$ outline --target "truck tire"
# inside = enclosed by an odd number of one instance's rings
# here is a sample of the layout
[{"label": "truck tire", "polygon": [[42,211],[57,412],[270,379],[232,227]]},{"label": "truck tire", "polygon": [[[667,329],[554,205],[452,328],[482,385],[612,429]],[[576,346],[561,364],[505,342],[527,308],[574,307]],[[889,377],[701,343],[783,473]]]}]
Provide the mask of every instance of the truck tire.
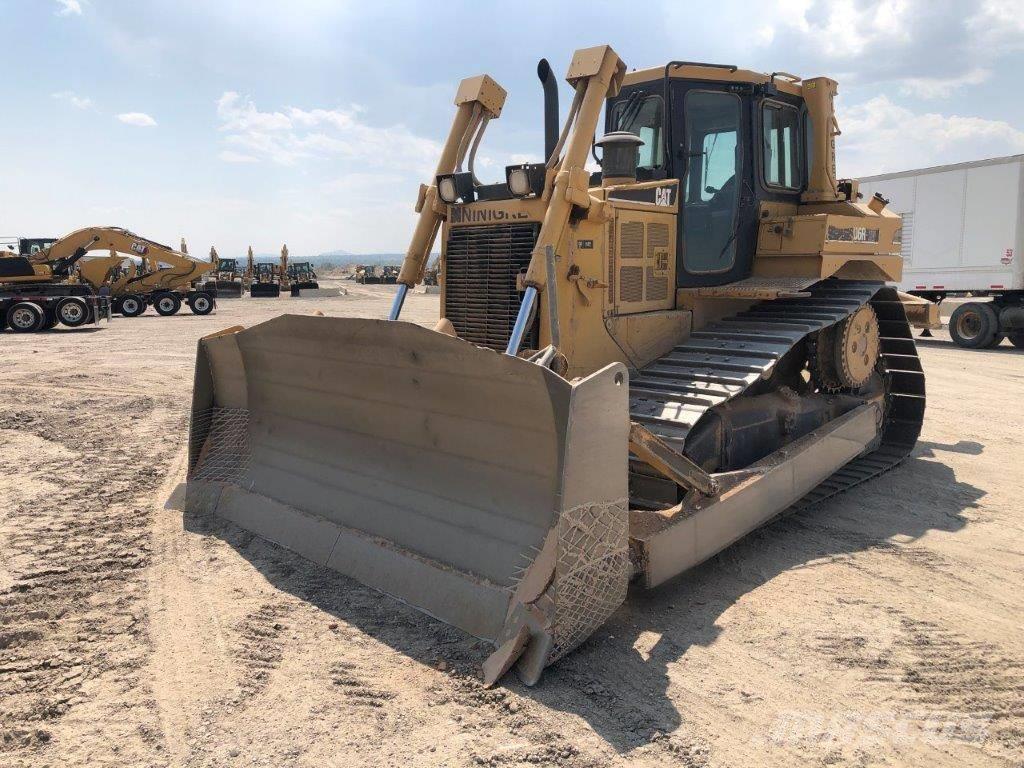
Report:
[{"label": "truck tire", "polygon": [[6,321],[11,330],[16,333],[30,333],[39,330],[45,321],[45,316],[41,307],[33,302],[17,302],[9,308],[6,315]]},{"label": "truck tire", "polygon": [[158,314],[162,316],[170,316],[175,314],[181,309],[181,300],[176,294],[170,293],[166,293],[158,296],[153,303]]},{"label": "truck tire", "polygon": [[1024,331],[1015,331],[1008,334],[1008,338],[1013,346],[1019,349],[1024,349]]},{"label": "truck tire", "polygon": [[214,302],[211,296],[205,292],[197,292],[188,299],[189,306],[192,312],[197,315],[208,315],[214,309]]},{"label": "truck tire", "polygon": [[146,304],[144,300],[138,296],[134,295],[129,295],[121,298],[120,303],[120,310],[122,315],[126,317],[136,317],[142,314],[146,308]]},{"label": "truck tire", "polygon": [[949,332],[954,342],[961,347],[977,349],[989,347],[998,333],[999,325],[998,317],[989,303],[971,302],[960,306],[952,313],[949,323]]},{"label": "truck tire", "polygon": [[71,296],[62,299],[57,303],[54,312],[59,322],[68,327],[74,328],[87,324],[91,319],[91,311],[87,303],[79,297]]},{"label": "truck tire", "polygon": [[44,320],[39,329],[41,331],[46,331],[51,330],[57,326],[59,322],[59,320],[53,308],[46,308],[44,311]]}]

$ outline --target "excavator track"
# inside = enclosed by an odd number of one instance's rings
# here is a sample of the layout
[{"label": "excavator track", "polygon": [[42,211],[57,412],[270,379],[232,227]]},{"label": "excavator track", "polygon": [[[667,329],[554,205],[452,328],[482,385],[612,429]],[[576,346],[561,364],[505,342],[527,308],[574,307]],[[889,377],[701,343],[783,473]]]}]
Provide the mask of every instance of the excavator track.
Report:
[{"label": "excavator track", "polygon": [[880,283],[830,279],[807,288],[805,296],[760,302],[741,312],[711,323],[691,335],[686,342],[641,370],[630,382],[630,416],[681,452],[688,432],[714,407],[743,394],[754,383],[769,376],[777,362],[807,336],[839,322],[867,303],[875,310],[880,326],[880,360],[886,387],[886,416],[879,447],[847,464],[787,510],[787,514],[810,506],[893,468],[909,454],[921,430],[925,404],[924,375],[905,313],[895,290]]}]

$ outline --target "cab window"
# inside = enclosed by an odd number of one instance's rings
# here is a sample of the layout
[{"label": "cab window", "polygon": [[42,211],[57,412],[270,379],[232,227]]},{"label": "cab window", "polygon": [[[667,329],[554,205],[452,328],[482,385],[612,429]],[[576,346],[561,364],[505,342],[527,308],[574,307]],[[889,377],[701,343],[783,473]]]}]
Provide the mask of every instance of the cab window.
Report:
[{"label": "cab window", "polygon": [[702,158],[702,180],[700,192],[701,200],[705,202],[710,201],[714,196],[734,175],[736,171],[736,138],[737,134],[735,130],[729,130],[709,133],[704,136]]},{"label": "cab window", "polygon": [[762,107],[762,157],[763,179],[766,186],[781,188],[787,190],[799,190],[802,185],[802,176],[800,164],[800,142],[799,113],[796,108],[778,103],[770,102]]},{"label": "cab window", "polygon": [[635,92],[613,106],[611,125],[613,131],[627,131],[635,134],[644,142],[639,151],[639,168],[659,168],[664,165],[663,112],[663,98],[659,95],[644,95]]},{"label": "cab window", "polygon": [[732,268],[736,253],[735,229],[738,204],[738,176],[741,171],[741,149],[737,143],[741,120],[741,101],[735,94],[717,91],[690,90],[684,100],[684,133],[686,168],[683,180],[683,263],[686,271],[693,274],[724,272]]}]

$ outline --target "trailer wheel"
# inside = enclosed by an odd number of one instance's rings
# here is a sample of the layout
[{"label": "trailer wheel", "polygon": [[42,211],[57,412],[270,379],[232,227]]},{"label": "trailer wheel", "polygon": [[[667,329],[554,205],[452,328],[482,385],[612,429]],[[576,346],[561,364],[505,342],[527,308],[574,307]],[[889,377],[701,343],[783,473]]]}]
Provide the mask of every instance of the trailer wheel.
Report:
[{"label": "trailer wheel", "polygon": [[133,295],[129,295],[121,298],[120,302],[121,312],[125,317],[136,317],[142,314],[146,308],[146,304],[144,300],[137,296]]},{"label": "trailer wheel", "polygon": [[993,337],[992,341],[987,345],[987,348],[997,348],[1002,342],[1006,338],[1005,334],[1001,332],[997,332]]},{"label": "trailer wheel", "polygon": [[181,299],[176,295],[172,293],[161,294],[155,301],[154,304],[157,313],[163,316],[170,316],[175,314],[181,309]]},{"label": "trailer wheel", "polygon": [[7,324],[14,333],[27,333],[34,332],[40,329],[45,321],[44,312],[40,306],[31,302],[18,302],[10,307],[6,315]]},{"label": "trailer wheel", "polygon": [[207,315],[213,310],[214,304],[212,299],[208,293],[202,292],[196,292],[189,300],[189,305],[192,312],[197,315]]},{"label": "trailer wheel", "polygon": [[989,303],[971,302],[960,306],[952,313],[949,323],[949,332],[954,342],[961,347],[977,349],[989,347],[998,333],[998,318]]},{"label": "trailer wheel", "polygon": [[71,296],[61,299],[57,304],[55,310],[55,314],[59,322],[66,326],[74,328],[79,327],[89,322],[91,318],[91,312],[88,306],[84,300],[78,297]]},{"label": "trailer wheel", "polygon": [[44,319],[42,324],[39,329],[41,331],[46,331],[51,330],[58,325],[59,321],[55,311],[50,308],[44,309]]},{"label": "trailer wheel", "polygon": [[1008,334],[1008,338],[1013,346],[1019,349],[1024,349],[1024,331],[1016,331]]}]

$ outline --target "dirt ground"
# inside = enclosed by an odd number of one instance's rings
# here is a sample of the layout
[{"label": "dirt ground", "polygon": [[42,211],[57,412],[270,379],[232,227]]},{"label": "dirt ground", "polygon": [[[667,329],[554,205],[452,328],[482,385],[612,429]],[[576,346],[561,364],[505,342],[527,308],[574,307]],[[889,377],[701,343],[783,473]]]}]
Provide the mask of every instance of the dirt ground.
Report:
[{"label": "dirt ground", "polygon": [[[1024,523],[1021,516],[1024,354],[1007,345],[984,352],[955,349],[943,332],[919,345],[928,377],[928,411],[921,443],[902,467],[854,491],[759,531],[694,571],[651,593],[636,593],[606,626],[529,690],[514,680],[487,691],[477,682],[477,668],[489,649],[458,631],[221,521],[184,515],[179,508],[195,342],[208,332],[289,312],[384,316],[393,289],[350,285],[350,295],[338,298],[222,301],[215,315],[116,319],[104,328],[0,338],[0,766],[565,766],[916,765],[955,766],[1024,765]],[[430,324],[437,317],[437,296],[414,294],[404,316]]]}]

